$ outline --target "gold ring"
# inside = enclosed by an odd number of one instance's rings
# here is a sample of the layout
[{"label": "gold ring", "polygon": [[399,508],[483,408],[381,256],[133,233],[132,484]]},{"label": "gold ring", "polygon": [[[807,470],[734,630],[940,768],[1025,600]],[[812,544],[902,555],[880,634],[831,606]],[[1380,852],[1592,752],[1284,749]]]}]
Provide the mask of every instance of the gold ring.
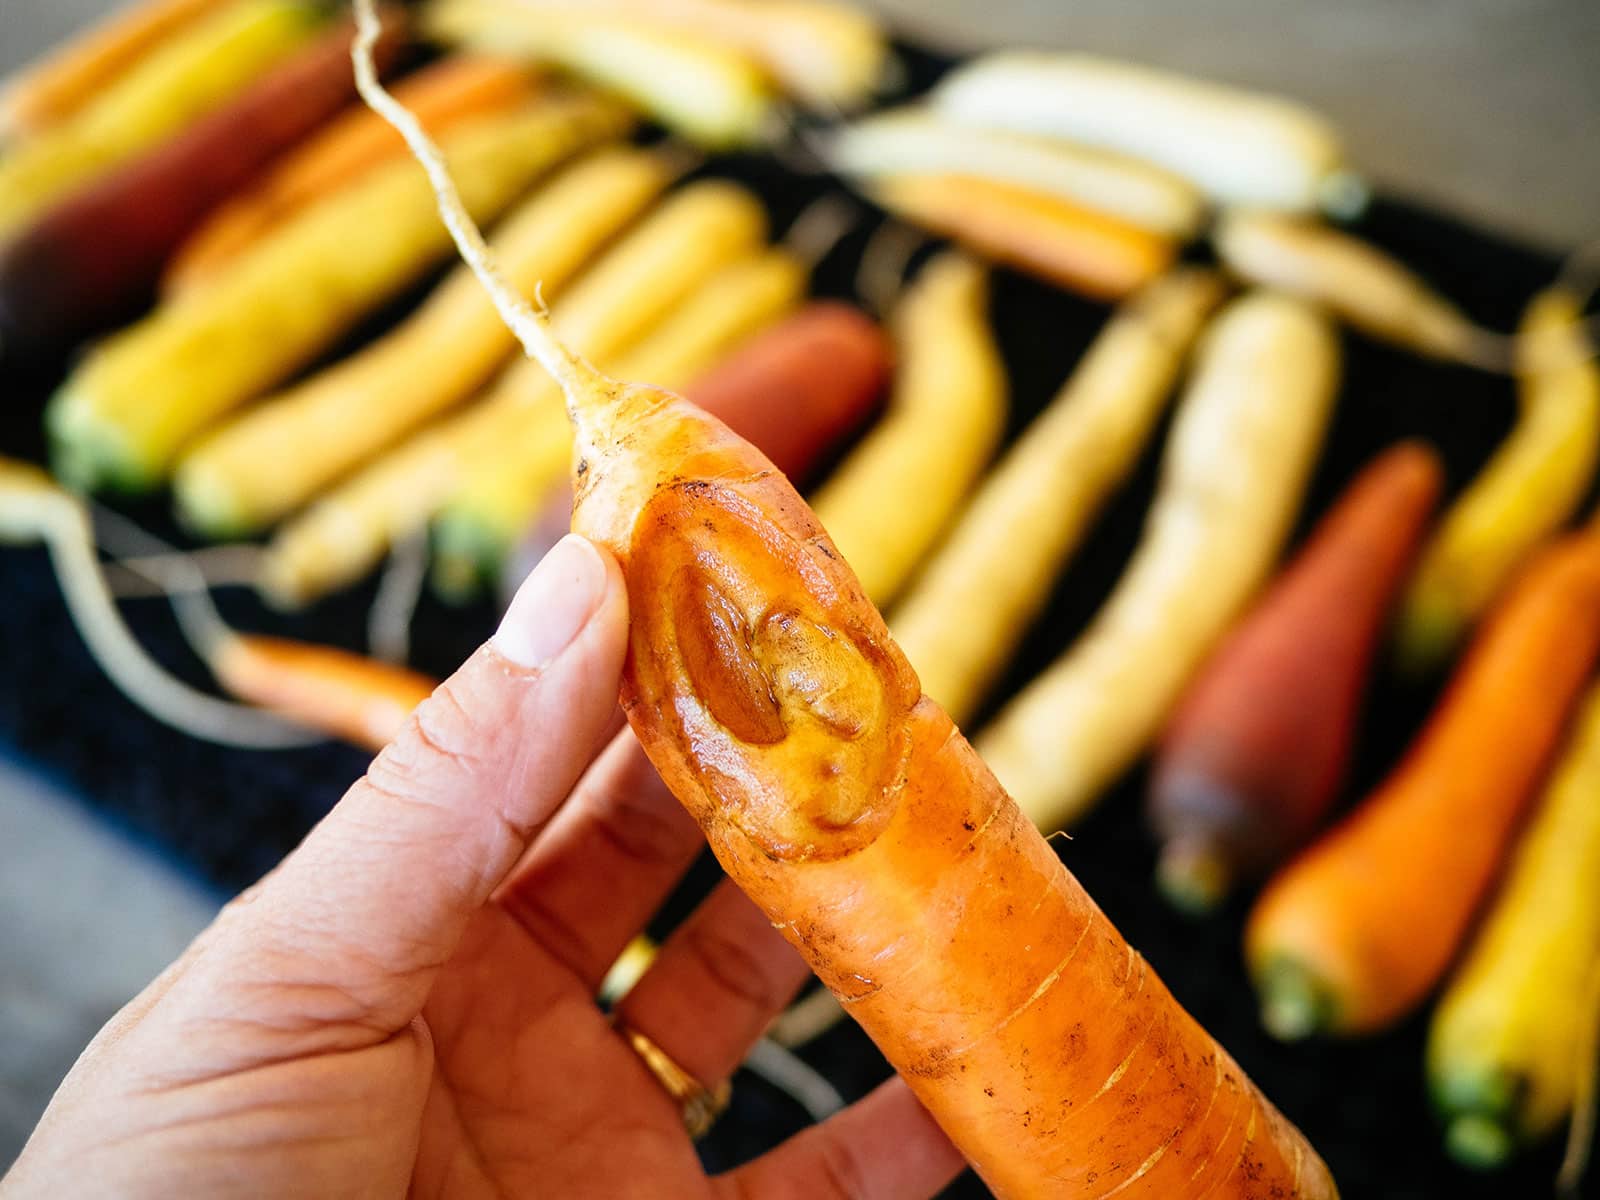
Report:
[{"label": "gold ring", "polygon": [[674,1101],[680,1106],[685,1127],[691,1138],[697,1140],[705,1135],[728,1106],[731,1094],[731,1083],[725,1079],[713,1090],[707,1088],[648,1037],[628,1024],[617,1015],[613,1015],[612,1026]]}]

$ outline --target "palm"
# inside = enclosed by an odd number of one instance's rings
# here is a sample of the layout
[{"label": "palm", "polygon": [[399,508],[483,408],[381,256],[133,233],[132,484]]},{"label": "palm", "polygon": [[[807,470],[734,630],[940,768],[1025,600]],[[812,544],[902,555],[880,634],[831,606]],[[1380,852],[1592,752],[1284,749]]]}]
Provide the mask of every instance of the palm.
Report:
[{"label": "palm", "polygon": [[460,1198],[539,1195],[624,1197],[632,1194],[689,1198],[710,1190],[677,1110],[602,1016],[583,983],[500,909],[490,909],[474,924],[453,962],[443,972],[424,1010],[435,1052],[412,1187],[416,1196]]}]

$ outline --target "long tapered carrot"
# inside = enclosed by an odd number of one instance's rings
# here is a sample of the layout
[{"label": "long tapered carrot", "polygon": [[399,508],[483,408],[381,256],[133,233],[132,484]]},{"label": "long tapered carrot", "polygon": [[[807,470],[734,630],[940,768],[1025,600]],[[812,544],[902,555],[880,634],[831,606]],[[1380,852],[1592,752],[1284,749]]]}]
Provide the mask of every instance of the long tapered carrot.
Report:
[{"label": "long tapered carrot", "polygon": [[[702,826],[721,863],[841,998],[1000,1197],[1091,1196],[1333,1197],[1326,1167],[1105,919],[918,682],[873,605],[791,484],[753,446],[686,401],[654,388],[613,382],[564,347],[545,320],[495,277],[487,247],[456,198],[444,162],[357,56],[363,94],[401,128],[429,170],[452,232],[528,350],[563,388],[575,429],[575,528],[618,556],[628,587],[632,628],[621,703],[653,764]],[[365,41],[378,32],[369,0],[358,0]]]},{"label": "long tapered carrot", "polygon": [[223,0],[142,0],[116,12],[10,78],[0,88],[0,141],[35,133],[73,113],[113,79],[169,37],[220,4]]},{"label": "long tapered carrot", "polygon": [[1530,564],[1480,635],[1424,732],[1389,779],[1349,817],[1276,877],[1257,903],[1247,928],[1246,951],[1269,1029],[1284,1038],[1317,1032],[1360,1033],[1382,1028],[1414,1009],[1437,983],[1457,951],[1562,732],[1575,699],[1600,656],[1600,531],[1591,528],[1557,542]]},{"label": "long tapered carrot", "polygon": [[413,709],[431,694],[437,682],[423,674],[328,647],[242,633],[221,641],[207,663],[224,688],[235,696],[306,725],[376,751],[393,739]]},{"label": "long tapered carrot", "polygon": [[979,254],[1077,292],[1099,299],[1120,299],[1156,278],[1172,263],[1177,247],[1173,239],[1051,195],[969,174],[902,174],[874,179],[866,185],[868,194],[890,211],[919,226],[952,237]]},{"label": "long tapered carrot", "polygon": [[[181,247],[166,271],[164,286],[169,293],[202,284],[212,279],[264,235],[320,197],[328,195],[375,166],[404,153],[404,145],[388,126],[363,107],[339,117],[274,167],[258,184],[214,213]],[[532,98],[539,83],[528,67],[491,57],[465,54],[446,57],[397,83],[395,90],[435,136],[474,118],[510,111]]]},{"label": "long tapered carrot", "polygon": [[1267,868],[1306,838],[1329,809],[1348,758],[1359,701],[1384,619],[1412,559],[1441,486],[1441,465],[1432,450],[1414,441],[1392,448],[1359,475],[1284,573],[1217,651],[1188,691],[1162,739],[1151,784],[1149,814],[1165,845],[1158,876],[1163,892],[1184,908],[1214,907],[1235,878]]},{"label": "long tapered carrot", "polygon": [[[275,158],[348,104],[355,94],[348,64],[349,25],[335,27],[264,75],[249,88],[152,151],[111,172],[53,206],[0,249],[0,346],[26,352],[51,353],[135,316],[151,298],[165,262],[191,229]],[[396,20],[379,50],[385,65],[397,60],[404,43],[403,26]]]}]

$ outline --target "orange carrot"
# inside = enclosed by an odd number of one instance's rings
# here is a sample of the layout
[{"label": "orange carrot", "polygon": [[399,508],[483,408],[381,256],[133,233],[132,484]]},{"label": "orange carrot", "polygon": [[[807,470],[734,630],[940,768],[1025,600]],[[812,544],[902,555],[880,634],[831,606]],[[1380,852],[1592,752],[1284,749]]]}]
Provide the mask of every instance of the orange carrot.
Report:
[{"label": "orange carrot", "polygon": [[0,140],[35,133],[71,114],[108,82],[146,54],[153,47],[218,4],[221,0],[141,0],[102,21],[6,82],[0,93]]},{"label": "orange carrot", "polygon": [[[348,58],[351,29],[347,23],[328,32],[272,70],[245,91],[154,150],[69,195],[0,248],[0,343],[13,353],[51,354],[136,315],[149,300],[169,255],[206,216],[280,154],[346,106],[355,94]],[[391,20],[378,51],[385,67],[398,60],[405,42],[404,26]]]},{"label": "orange carrot", "polygon": [[1351,1034],[1375,1031],[1403,1017],[1422,1001],[1445,972],[1490,884],[1574,703],[1600,655],[1600,530],[1588,529],[1554,544],[1527,567],[1475,643],[1425,730],[1392,775],[1369,800],[1274,879],[1258,902],[1247,926],[1245,953],[1263,1001],[1263,1017],[1270,1031],[1287,1038],[1322,1031]]},{"label": "orange carrot", "polygon": [[612,381],[562,344],[548,321],[500,278],[435,146],[382,89],[362,53],[379,29],[369,0],[359,0],[358,80],[363,96],[399,128],[428,170],[454,238],[526,348],[562,387],[574,425],[574,529],[611,550],[623,568],[630,604],[630,650],[623,669],[621,704],[654,767],[699,823],[726,871],[800,950],[1001,1199],[1042,1196],[1332,1199],[1336,1192],[1324,1164],[1118,934],[919,683],[876,609],[792,485],[760,452],[703,410],[661,389]]},{"label": "orange carrot", "polygon": [[1165,894],[1183,908],[1212,909],[1236,877],[1261,872],[1302,843],[1328,811],[1346,766],[1361,694],[1385,616],[1404,578],[1442,484],[1438,457],[1421,443],[1405,443],[1384,453],[1358,476],[1291,564],[1217,651],[1194,682],[1164,735],[1154,769],[1148,810],[1152,824],[1165,845],[1157,877]]},{"label": "orange carrot", "polygon": [[[250,190],[214,213],[184,244],[167,271],[164,287],[168,292],[183,290],[213,277],[265,233],[316,199],[338,189],[371,167],[404,153],[404,144],[385,123],[363,108],[342,116],[296,150]],[[396,92],[435,134],[469,119],[512,109],[533,96],[537,83],[527,67],[492,57],[456,54],[422,69],[397,84]]]},{"label": "orange carrot", "polygon": [[233,696],[376,752],[393,739],[414,708],[432,693],[438,682],[416,672],[328,647],[240,633],[221,640],[206,660],[221,685]]},{"label": "orange carrot", "polygon": [[1172,263],[1177,247],[1172,239],[1056,197],[975,176],[936,174],[907,174],[873,179],[867,191],[884,207],[912,223],[954,238],[980,254],[1097,299],[1120,299],[1157,277]]}]

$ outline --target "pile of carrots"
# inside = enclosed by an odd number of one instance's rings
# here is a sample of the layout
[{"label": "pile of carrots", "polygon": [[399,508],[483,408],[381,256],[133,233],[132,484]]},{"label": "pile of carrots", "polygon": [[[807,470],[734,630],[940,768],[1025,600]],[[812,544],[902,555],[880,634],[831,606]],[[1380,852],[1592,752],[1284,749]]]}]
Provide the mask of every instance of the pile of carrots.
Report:
[{"label": "pile of carrots", "polygon": [[[647,582],[630,688],[693,691],[740,752],[765,765],[764,737],[834,726],[790,694],[720,696],[689,617],[651,610],[685,594],[734,608],[812,577],[747,530],[704,548],[727,575],[683,583],[694,540],[630,559],[624,496],[595,479],[668,476],[688,429],[738,469],[769,461],[779,480],[738,498],[679,497],[672,520],[759,510],[786,538],[827,539],[823,577],[780,637],[749,612],[751,655],[838,625],[872,653],[836,669],[876,697],[848,750],[866,777],[893,751],[908,802],[930,819],[1004,828],[947,887],[975,897],[1004,872],[1055,898],[1027,953],[990,967],[977,940],[943,960],[940,994],[970,1000],[972,970],[1033,971],[1036,956],[1090,939],[1107,1006],[1127,1002],[1168,1049],[1208,1056],[1203,1085],[1262,1125],[1258,1146],[1176,1103],[1113,1154],[1148,1153],[1127,1194],[1164,1194],[1174,1139],[1226,1184],[1259,1151],[1306,1197],[1333,1194],[1305,1147],[1104,921],[1038,838],[1072,825],[1149,755],[1147,820],[1161,847],[1155,890],[1192,919],[1258,882],[1243,953],[1267,1029],[1280,1038],[1364,1035],[1388,1028],[1438,995],[1424,1072],[1452,1155],[1490,1167],[1593,1107],[1600,1066],[1600,524],[1574,524],[1600,461],[1600,380],[1580,283],[1565,278],[1532,299],[1515,334],[1488,332],[1396,259],[1337,226],[1365,201],[1335,129],[1295,104],[1084,56],[1002,52],[960,66],[914,105],[857,117],[894,72],[879,24],[833,0],[436,1],[384,13],[373,65],[440,148],[465,214],[485,226],[502,278],[541,306],[548,353],[527,361],[473,266],[456,265],[388,331],[334,360],[327,355],[367,318],[439,274],[453,250],[429,184],[396,131],[359,102],[347,55],[354,27],[311,0],[143,0],[11,81],[0,98],[0,372],[82,350],[45,413],[55,476],[0,462],[0,538],[49,542],[90,644],[116,647],[114,678],[159,717],[238,745],[285,745],[308,730],[380,747],[433,684],[399,664],[210,626],[196,644],[233,707],[211,709],[152,680],[94,577],[90,493],[171,494],[179,521],[199,540],[258,542],[251,582],[272,606],[296,610],[359,581],[422,538],[437,593],[456,601],[514,580],[577,517]],[[1446,508],[1442,463],[1424,443],[1394,445],[1365,466],[1300,546],[1285,554],[1341,388],[1341,326],[1420,355],[1513,378],[1520,416],[1501,448]],[[820,210],[778,234],[754,192],[701,166],[700,154],[773,142],[801,116],[838,118],[801,147],[887,213],[953,244],[921,258],[879,313],[809,297],[811,271],[847,229]],[[1006,446],[1012,389],[988,307],[995,264],[1114,306],[1049,405]],[[1157,489],[1133,558],[1083,634],[1013,697],[995,690],[1095,523],[1165,427]],[[1031,1195],[1049,1169],[1087,1188],[1097,1169],[1070,1137],[1007,1160],[1008,1125],[964,1087],[926,1085],[923,1097],[1001,1194]],[[1438,676],[1452,675],[1426,727],[1380,787],[1336,817],[1368,694],[1385,671]],[[821,918],[809,935],[795,915],[825,908],[801,876],[745,862],[717,814],[700,813],[720,854],[835,984],[892,954]],[[681,391],[700,408],[640,396],[653,461],[606,461],[573,352],[610,376]],[[831,845],[838,827],[877,831],[878,801],[863,795],[801,798],[781,823],[744,831],[782,862],[793,837]],[[907,993],[842,997],[895,1063],[915,1073],[949,1048],[906,1016]],[[668,782],[693,791],[683,728],[639,729]],[[1020,1102],[1040,1099],[972,1027],[957,1048]],[[1071,1009],[1046,986],[1018,1001],[1017,1039]],[[875,903],[905,913],[910,882],[886,867],[865,876]],[[1137,1048],[1056,1083],[1116,1089]],[[924,913],[915,936],[954,946],[961,935]],[[1215,265],[1177,261],[1204,238]]]}]

